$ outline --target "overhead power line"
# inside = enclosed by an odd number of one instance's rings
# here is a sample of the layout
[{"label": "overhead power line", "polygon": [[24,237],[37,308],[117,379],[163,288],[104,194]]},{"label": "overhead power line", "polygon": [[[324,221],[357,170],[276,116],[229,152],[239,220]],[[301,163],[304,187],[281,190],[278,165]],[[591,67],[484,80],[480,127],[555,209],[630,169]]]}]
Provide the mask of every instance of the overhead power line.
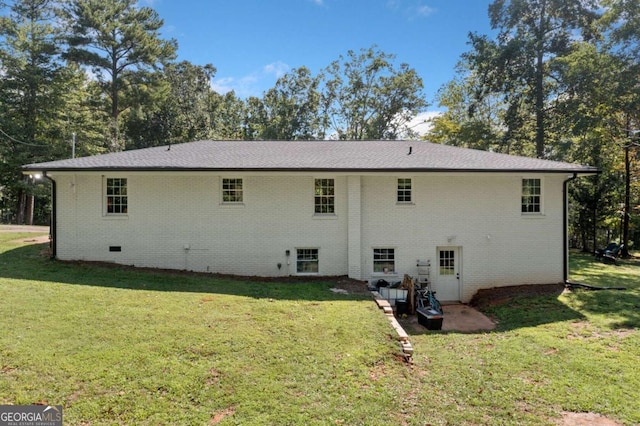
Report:
[{"label": "overhead power line", "polygon": [[50,145],[40,144],[35,144],[21,141],[11,136],[5,132],[0,128],[0,133],[10,140],[16,143],[28,146],[39,147],[50,147]]}]

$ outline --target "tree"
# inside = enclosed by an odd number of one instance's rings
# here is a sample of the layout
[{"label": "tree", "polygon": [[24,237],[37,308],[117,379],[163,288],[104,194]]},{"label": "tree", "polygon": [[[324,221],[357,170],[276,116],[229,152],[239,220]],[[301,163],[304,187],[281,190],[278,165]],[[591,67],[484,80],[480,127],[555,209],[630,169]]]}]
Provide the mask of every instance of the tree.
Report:
[{"label": "tree", "polygon": [[[447,108],[444,112],[431,120],[431,129],[424,138],[433,142],[489,151],[509,153],[510,147],[504,137],[504,132],[501,127],[501,118],[502,106],[499,100],[487,96],[477,100],[474,96],[474,88],[477,84],[472,73],[464,73],[460,72],[461,76],[449,82],[440,88],[436,96],[438,106]],[[462,62],[458,67],[459,71],[465,66]]]},{"label": "tree", "polygon": [[209,121],[211,124],[211,137],[214,139],[225,139],[236,140],[243,139],[244,133],[244,119],[246,115],[247,108],[245,102],[241,99],[237,97],[233,91],[222,95],[212,91],[209,96],[209,106],[208,110],[210,115]]},{"label": "tree", "polygon": [[[566,129],[561,140],[549,151],[551,158],[596,166],[602,171],[601,175],[587,180],[583,179],[571,185],[571,196],[576,202],[576,228],[581,235],[583,249],[591,251],[597,248],[599,225],[605,224],[617,215],[618,205],[620,198],[621,182],[619,169],[622,147],[618,141],[621,130],[618,122],[619,114],[619,98],[625,90],[621,82],[621,73],[623,69],[619,60],[594,43],[574,43],[570,52],[554,62],[555,71],[559,78],[559,89],[563,95],[556,103],[554,115],[563,121]],[[607,240],[612,235],[607,232]]]},{"label": "tree", "polygon": [[136,0],[74,0],[63,10],[70,29],[68,36],[69,49],[66,55],[68,59],[89,67],[108,99],[111,122],[111,150],[122,150],[124,146],[119,134],[119,116],[128,107],[120,102],[126,92],[132,89],[141,73],[156,70],[168,61],[174,59],[177,46],[174,40],[164,40],[160,38],[159,31],[163,24],[157,13],[149,7],[136,7]]},{"label": "tree", "polygon": [[8,14],[0,19],[0,62],[2,66],[2,76],[0,80],[0,128],[1,132],[0,155],[3,159],[0,169],[0,184],[3,188],[3,196],[6,207],[14,212],[19,223],[30,223],[33,219],[33,185],[23,178],[20,168],[23,164],[60,158],[65,148],[61,137],[65,124],[59,119],[66,106],[66,97],[70,90],[70,71],[65,67],[60,58],[58,31],[54,24],[54,2],[47,0],[20,0],[12,3]]},{"label": "tree", "polygon": [[326,126],[321,113],[321,93],[319,89],[321,77],[312,75],[309,69],[305,67],[301,67],[286,74],[278,79],[274,87],[265,92],[262,98],[251,97],[247,102],[245,125],[245,138],[252,140],[256,139],[267,140],[306,140],[323,138],[323,130]]},{"label": "tree", "polygon": [[423,84],[415,70],[403,63],[396,67],[392,62],[396,57],[378,50],[374,47],[361,50],[359,54],[350,50],[346,58],[342,56],[326,68],[326,78],[323,93],[322,104],[327,116],[326,123],[338,139],[347,140],[382,139],[396,139],[410,133],[407,123],[428,105],[422,92]]},{"label": "tree", "polygon": [[[640,70],[640,3],[636,0],[603,0],[603,4],[607,8],[602,20],[603,25],[610,33],[609,50],[621,63],[621,72],[618,80],[621,88],[618,92],[617,102],[619,106],[620,114],[619,127],[622,131],[622,144],[624,148],[624,170],[625,180],[622,241],[624,245],[622,252],[622,257],[629,257],[629,248],[631,217],[634,212],[640,212],[640,180],[638,176],[638,171],[633,169],[637,164],[638,151],[640,144],[638,137],[640,130],[640,81],[638,77]],[[635,208],[632,208],[633,191],[635,194]]]},{"label": "tree", "polygon": [[[166,65],[162,71],[156,73],[153,77],[154,82],[143,85],[138,85],[135,92],[138,99],[136,107],[130,109],[124,121],[127,132],[127,139],[131,147],[140,148],[165,144],[186,142],[210,137],[212,128],[210,121],[209,106],[209,100],[212,92],[210,82],[216,71],[214,67],[209,64],[202,66],[194,65],[187,61]],[[150,86],[156,89],[146,90]]]},{"label": "tree", "polygon": [[488,8],[492,28],[498,30],[496,41],[476,34],[470,34],[472,51],[465,56],[473,71],[477,73],[481,83],[476,95],[480,97],[495,93],[502,95],[506,106],[505,123],[508,134],[515,138],[529,139],[529,131],[535,137],[535,155],[540,158],[546,157],[547,114],[553,102],[559,98],[552,64],[555,59],[568,53],[580,34],[584,41],[594,37],[594,23],[598,17],[596,0],[495,0]]}]

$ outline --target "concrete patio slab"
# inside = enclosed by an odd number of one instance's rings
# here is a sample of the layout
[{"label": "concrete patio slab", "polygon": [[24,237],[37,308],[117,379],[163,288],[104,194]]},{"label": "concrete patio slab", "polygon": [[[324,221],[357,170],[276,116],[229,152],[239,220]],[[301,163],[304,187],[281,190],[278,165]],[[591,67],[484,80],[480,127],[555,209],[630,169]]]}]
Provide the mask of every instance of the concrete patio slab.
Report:
[{"label": "concrete patio slab", "polygon": [[479,311],[470,306],[462,304],[451,304],[449,305],[443,305],[444,313],[444,317],[442,329],[444,331],[458,331],[462,332],[485,331],[495,330],[496,324],[492,320]]},{"label": "concrete patio slab", "polygon": [[[495,322],[479,311],[468,305],[462,304],[449,304],[443,305],[444,315],[442,326],[442,331],[463,332],[478,332],[494,330],[496,326]],[[402,316],[401,323],[407,325],[406,329],[411,331],[408,333],[427,331],[426,327],[419,324],[416,315]]]}]

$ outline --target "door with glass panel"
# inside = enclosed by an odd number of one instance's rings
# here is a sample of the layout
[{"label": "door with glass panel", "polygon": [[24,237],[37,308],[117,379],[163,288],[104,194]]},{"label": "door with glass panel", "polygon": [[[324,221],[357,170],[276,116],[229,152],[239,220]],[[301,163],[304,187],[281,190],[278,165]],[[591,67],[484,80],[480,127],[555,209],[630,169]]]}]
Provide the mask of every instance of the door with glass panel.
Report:
[{"label": "door with glass panel", "polygon": [[435,270],[435,278],[433,281],[432,288],[436,293],[436,298],[441,301],[459,301],[461,292],[461,247],[437,247],[437,262]]}]

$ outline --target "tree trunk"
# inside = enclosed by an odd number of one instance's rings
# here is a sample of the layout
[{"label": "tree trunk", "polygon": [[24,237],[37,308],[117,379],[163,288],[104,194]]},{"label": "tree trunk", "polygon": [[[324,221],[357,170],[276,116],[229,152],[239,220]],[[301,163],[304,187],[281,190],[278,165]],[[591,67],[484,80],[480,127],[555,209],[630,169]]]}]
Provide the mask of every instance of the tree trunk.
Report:
[{"label": "tree trunk", "polygon": [[631,173],[630,168],[631,168],[629,151],[630,147],[628,143],[625,147],[625,196],[624,201],[623,224],[623,230],[622,241],[623,247],[621,251],[621,256],[624,258],[628,258],[630,257],[628,249],[629,229],[630,203],[630,181],[631,183],[630,175]]},{"label": "tree trunk", "polygon": [[119,77],[117,59],[117,53],[114,47],[111,54],[112,59],[111,70],[111,99],[112,103],[111,108],[111,135],[112,139],[111,143],[112,145],[111,149],[115,152],[121,151],[125,148],[120,146],[118,124],[119,106],[118,97],[119,83],[118,85]]},{"label": "tree trunk", "polygon": [[592,220],[592,244],[593,244],[591,252],[594,253],[597,249],[597,220],[598,214],[597,216],[598,208],[598,202],[594,203],[594,204]]},{"label": "tree trunk", "polygon": [[536,47],[537,53],[535,69],[535,104],[536,126],[536,155],[539,159],[544,157],[545,131],[544,94],[544,43],[546,23],[546,2],[542,1],[541,12],[537,36]]},{"label": "tree trunk", "polygon": [[28,195],[26,198],[26,221],[25,219],[26,225],[32,226],[33,225],[34,213],[34,209],[35,199],[34,195]]},{"label": "tree trunk", "polygon": [[18,205],[16,219],[16,224],[20,225],[24,224],[25,219],[26,201],[26,194],[24,189],[20,189],[18,195]]}]

